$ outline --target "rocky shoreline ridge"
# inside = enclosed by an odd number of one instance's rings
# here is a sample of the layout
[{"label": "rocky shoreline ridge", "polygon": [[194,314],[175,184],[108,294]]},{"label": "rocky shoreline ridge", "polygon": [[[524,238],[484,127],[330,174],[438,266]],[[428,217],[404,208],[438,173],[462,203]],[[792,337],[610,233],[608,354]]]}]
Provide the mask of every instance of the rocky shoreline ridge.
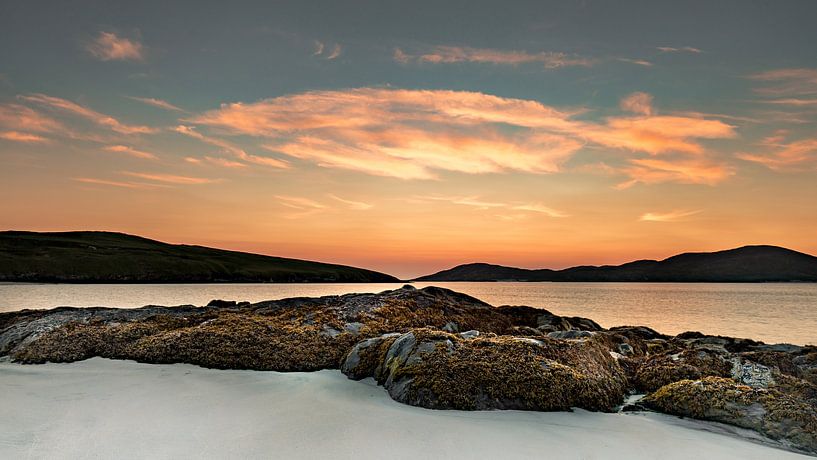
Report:
[{"label": "rocky shoreline ridge", "polygon": [[49,310],[25,310],[0,314],[0,356],[18,363],[72,362],[97,356],[151,363],[189,363],[211,368],[298,371],[339,369],[351,379],[374,378],[396,401],[425,408],[471,410],[508,409],[547,411],[581,409],[609,412],[619,410],[628,395],[643,392],[646,396],[623,410],[649,410],[752,429],[796,451],[817,455],[817,347],[762,343],[755,340],[706,335],[693,331],[670,337],[642,325],[604,328],[588,318],[558,316],[543,309],[520,306],[495,307],[467,295],[436,287],[417,289],[409,286],[379,293],[288,299],[255,303],[216,300],[205,306],[151,306],[135,309],[61,307]]}]

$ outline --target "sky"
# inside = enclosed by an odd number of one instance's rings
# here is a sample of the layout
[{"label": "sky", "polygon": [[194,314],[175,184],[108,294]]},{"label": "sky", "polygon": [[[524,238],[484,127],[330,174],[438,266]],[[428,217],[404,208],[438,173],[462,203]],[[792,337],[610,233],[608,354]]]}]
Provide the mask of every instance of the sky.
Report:
[{"label": "sky", "polygon": [[817,255],[817,2],[809,1],[506,1],[116,2],[44,2],[4,0],[0,10],[0,228],[37,231],[102,230],[126,232],[160,240],[355,265],[410,278],[471,261],[535,268],[618,263],[644,258],[661,259],[680,252],[720,250],[750,244],[774,244]]}]

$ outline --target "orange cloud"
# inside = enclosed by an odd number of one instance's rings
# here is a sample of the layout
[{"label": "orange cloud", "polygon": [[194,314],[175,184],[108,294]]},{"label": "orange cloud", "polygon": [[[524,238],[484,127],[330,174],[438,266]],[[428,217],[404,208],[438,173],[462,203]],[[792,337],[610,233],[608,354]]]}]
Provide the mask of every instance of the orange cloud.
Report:
[{"label": "orange cloud", "polygon": [[767,138],[762,142],[762,146],[768,152],[764,153],[741,153],[736,156],[744,160],[761,164],[773,170],[779,171],[790,170],[810,170],[817,169],[817,138],[810,138],[789,142],[785,142],[782,134]]},{"label": "orange cloud", "polygon": [[129,60],[142,61],[144,57],[145,48],[140,42],[126,38],[120,37],[116,33],[102,31],[92,42],[87,44],[86,50],[95,57],[103,61],[118,60],[124,61]]},{"label": "orange cloud", "polygon": [[96,124],[107,127],[116,132],[122,134],[143,134],[156,132],[156,129],[145,126],[125,124],[114,118],[91,109],[67,100],[42,94],[31,94],[33,95],[17,96],[22,100],[29,102],[46,106],[55,109],[73,114],[91,121]]},{"label": "orange cloud", "polygon": [[639,219],[640,221],[651,222],[675,222],[687,217],[700,213],[702,210],[675,210],[668,212],[649,212],[642,215]]},{"label": "orange cloud", "polygon": [[151,153],[135,149],[128,146],[122,145],[112,145],[104,148],[106,151],[118,153],[122,153],[138,158],[156,160],[157,156]]},{"label": "orange cloud", "polygon": [[58,121],[28,107],[18,104],[0,104],[0,125],[14,131],[24,131],[42,133],[64,132],[66,129],[64,125]]},{"label": "orange cloud", "polygon": [[595,62],[591,59],[572,56],[559,52],[547,52],[531,53],[524,51],[487,49],[451,46],[437,46],[426,52],[411,57],[400,49],[395,49],[394,56],[396,61],[404,64],[413,61],[437,64],[466,62],[475,63],[484,63],[500,65],[516,65],[534,63],[542,64],[546,69],[553,69],[572,66],[580,66],[589,67]]},{"label": "orange cloud", "polygon": [[0,131],[0,139],[24,143],[47,143],[51,140],[41,136],[32,134],[15,131]]},{"label": "orange cloud", "polygon": [[617,185],[617,189],[626,189],[638,183],[651,184],[666,182],[673,182],[691,184],[702,184],[713,185],[725,179],[734,174],[733,169],[727,165],[693,157],[691,158],[680,158],[671,160],[654,158],[638,159],[629,160],[630,166],[622,168],[622,172],[630,176],[630,180]]},{"label": "orange cloud", "polygon": [[701,145],[691,140],[696,138],[711,139],[718,139],[735,137],[734,127],[718,120],[711,120],[700,118],[676,116],[642,116],[640,117],[612,117],[607,120],[607,125],[602,127],[586,126],[584,134],[588,139],[605,146],[628,149],[634,151],[641,151],[653,154],[672,152],[681,152],[693,154],[703,154],[703,149]]},{"label": "orange cloud", "polygon": [[[316,91],[264,100],[254,103],[232,103],[190,118],[188,122],[217,129],[226,133],[260,138],[267,150],[320,165],[406,179],[435,179],[441,170],[475,174],[519,171],[541,174],[559,172],[563,164],[587,143],[655,155],[676,152],[703,155],[703,148],[696,140],[735,137],[734,127],[721,121],[697,117],[648,115],[611,117],[600,123],[575,120],[573,116],[583,111],[562,111],[535,101],[500,97],[476,92],[374,88],[362,88],[342,91]],[[178,127],[177,131],[226,148],[236,149],[224,141],[210,138],[189,127]],[[625,104],[633,110],[652,112],[647,94]]]}]

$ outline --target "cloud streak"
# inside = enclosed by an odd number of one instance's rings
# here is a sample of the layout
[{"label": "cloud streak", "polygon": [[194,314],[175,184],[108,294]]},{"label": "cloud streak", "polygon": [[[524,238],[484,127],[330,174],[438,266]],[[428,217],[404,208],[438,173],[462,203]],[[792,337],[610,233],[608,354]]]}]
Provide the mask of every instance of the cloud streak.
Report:
[{"label": "cloud streak", "polygon": [[129,99],[137,101],[142,103],[148,105],[170,111],[181,112],[185,112],[185,110],[178,107],[166,101],[160,99],[152,98],[147,98],[131,96],[125,96]]},{"label": "cloud streak", "polygon": [[187,185],[195,185],[208,184],[220,182],[220,179],[215,179],[196,177],[178,175],[163,173],[148,173],[124,171],[122,174],[146,180],[170,184]]},{"label": "cloud streak", "polygon": [[249,163],[283,169],[289,168],[289,164],[285,161],[273,158],[251,154],[227,141],[210,136],[203,135],[190,126],[180,125],[172,129],[176,132],[199,140],[203,142],[220,148],[225,152],[233,155],[240,160]]},{"label": "cloud streak", "polygon": [[139,41],[121,37],[114,33],[102,31],[94,40],[86,45],[86,49],[91,55],[100,60],[105,61],[140,61],[144,60],[145,54],[145,48]]},{"label": "cloud streak", "polygon": [[775,135],[765,138],[760,145],[763,152],[747,153],[740,153],[735,156],[743,160],[760,164],[775,171],[794,171],[813,170],[817,169],[817,138],[807,138],[786,142],[785,137],[786,132],[779,132]]},{"label": "cloud streak", "polygon": [[558,52],[544,52],[532,53],[525,51],[462,47],[454,46],[435,46],[428,51],[410,55],[399,48],[394,49],[393,57],[398,63],[405,64],[413,62],[436,64],[473,63],[514,66],[534,63],[542,65],[545,69],[555,69],[574,66],[589,67],[594,64],[594,60]]},{"label": "cloud streak", "polygon": [[17,142],[24,143],[49,143],[50,139],[38,135],[16,131],[0,131],[0,139]]},{"label": "cloud streak", "polygon": [[676,53],[683,52],[697,54],[703,53],[703,51],[697,48],[688,46],[680,47],[659,46],[655,48],[664,53]]},{"label": "cloud streak", "polygon": [[153,160],[159,159],[155,154],[135,149],[131,147],[123,145],[110,145],[103,149],[109,152],[120,153],[128,155],[137,158]]},{"label": "cloud streak", "polygon": [[544,205],[540,203],[510,203],[486,201],[477,196],[455,196],[429,195],[427,196],[418,196],[414,197],[415,200],[445,202],[457,205],[473,207],[480,210],[501,209],[512,211],[520,211],[526,213],[534,213],[543,214],[549,217],[558,218],[569,217],[569,214],[563,212]]},{"label": "cloud streak", "polygon": [[757,73],[748,77],[753,80],[767,83],[767,86],[756,88],[755,91],[760,94],[769,95],[804,95],[817,94],[817,69],[799,68],[787,68],[783,69],[778,69]]},{"label": "cloud streak", "polygon": [[117,181],[93,178],[81,177],[76,178],[72,178],[72,180],[86,184],[110,186],[115,187],[133,189],[143,189],[141,190],[166,188],[166,185],[133,182]]},{"label": "cloud streak", "polygon": [[142,134],[153,133],[158,130],[150,127],[139,125],[131,125],[123,123],[115,118],[68,100],[43,94],[31,94],[17,97],[24,101],[40,105],[81,117],[101,126],[107,127],[113,131],[122,134]]},{"label": "cloud streak", "polygon": [[702,210],[674,210],[667,212],[648,212],[640,216],[639,221],[648,222],[676,222],[684,220],[684,218],[694,215],[699,214]]},{"label": "cloud streak", "polygon": [[333,194],[328,194],[329,197],[345,205],[351,209],[356,210],[366,210],[370,209],[374,206],[368,203],[357,201],[349,200],[338,196]]}]

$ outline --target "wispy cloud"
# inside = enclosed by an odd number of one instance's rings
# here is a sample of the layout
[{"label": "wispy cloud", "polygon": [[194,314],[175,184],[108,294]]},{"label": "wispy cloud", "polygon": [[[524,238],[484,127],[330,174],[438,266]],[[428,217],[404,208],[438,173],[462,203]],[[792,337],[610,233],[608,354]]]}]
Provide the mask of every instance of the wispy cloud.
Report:
[{"label": "wispy cloud", "polygon": [[630,179],[617,185],[616,189],[627,189],[638,183],[647,184],[653,184],[665,182],[673,182],[677,183],[715,185],[734,174],[734,169],[726,164],[698,157],[665,159],[655,158],[633,159],[629,160],[630,165],[621,169],[622,172],[628,175]]},{"label": "wispy cloud", "polygon": [[[695,140],[735,137],[734,127],[721,121],[697,117],[643,115],[610,117],[601,122],[578,121],[573,116],[582,110],[562,111],[531,100],[505,98],[474,92],[431,90],[407,90],[383,88],[362,88],[349,90],[308,92],[250,103],[223,104],[220,108],[190,118],[189,123],[215,128],[227,133],[251,136],[262,140],[264,148],[276,153],[314,162],[319,165],[405,179],[435,179],[441,170],[475,174],[520,171],[537,174],[558,172],[565,161],[586,144],[658,155],[677,152],[704,156],[704,148]],[[663,175],[670,179],[678,176]]]},{"label": "wispy cloud", "polygon": [[800,95],[817,94],[817,69],[799,68],[787,68],[767,71],[754,74],[749,76],[750,79],[763,82],[767,82],[768,86],[757,88],[754,90],[758,93],[766,95],[788,95],[795,96]]},{"label": "wispy cloud", "polygon": [[0,139],[17,142],[26,143],[47,143],[51,141],[49,139],[38,135],[16,131],[0,131]]},{"label": "wispy cloud", "polygon": [[30,103],[37,104],[72,114],[89,120],[96,124],[106,127],[120,134],[139,134],[152,133],[158,131],[150,127],[139,125],[131,125],[123,123],[115,118],[76,103],[60,98],[50,96],[43,94],[32,94],[30,95],[18,96],[19,99]]},{"label": "wispy cloud", "polygon": [[653,96],[647,93],[641,92],[634,92],[621,100],[620,105],[621,109],[630,112],[648,116],[653,115]]},{"label": "wispy cloud", "polygon": [[588,67],[594,64],[594,60],[559,52],[544,52],[532,53],[525,51],[476,48],[452,46],[436,46],[427,51],[412,55],[408,54],[399,48],[394,49],[393,58],[398,62],[404,64],[412,62],[439,64],[462,63],[462,62],[501,65],[517,65],[535,63],[540,64],[547,69],[555,69],[564,67],[579,66]]},{"label": "wispy cloud", "polygon": [[125,96],[128,98],[149,105],[169,111],[182,112],[186,111],[166,101],[160,99],[152,98],[147,98],[131,96]]},{"label": "wispy cloud", "polygon": [[314,43],[314,47],[315,49],[312,55],[315,56],[321,55],[324,51],[325,47],[325,45],[322,41],[315,40]]},{"label": "wispy cloud", "polygon": [[342,49],[341,45],[339,44],[335,44],[332,49],[331,51],[326,57],[327,60],[331,60],[335,59],[341,55]]},{"label": "wispy cloud", "polygon": [[311,56],[321,57],[327,60],[333,60],[339,57],[342,53],[343,47],[338,43],[333,44],[330,49],[326,43],[316,40],[314,42],[314,51]]},{"label": "wispy cloud", "polygon": [[660,51],[666,53],[674,53],[683,52],[697,54],[704,53],[701,49],[693,47],[688,46],[678,47],[660,46],[655,48]]},{"label": "wispy cloud", "polygon": [[175,132],[197,139],[208,144],[216,146],[220,148],[224,151],[233,155],[240,160],[250,163],[277,168],[287,169],[289,165],[286,161],[268,157],[251,154],[227,141],[215,137],[203,135],[190,126],[180,125],[174,128]]},{"label": "wispy cloud", "polygon": [[479,196],[454,196],[432,195],[415,196],[414,198],[423,201],[439,201],[448,202],[454,204],[474,207],[480,209],[485,209],[507,207],[507,204],[503,203],[483,201]]},{"label": "wispy cloud", "polygon": [[166,188],[166,185],[135,182],[117,181],[93,178],[81,177],[76,178],[72,178],[72,180],[86,184],[101,185],[132,189],[153,189]]},{"label": "wispy cloud", "polygon": [[538,203],[527,203],[529,204],[515,205],[511,209],[515,210],[533,212],[544,214],[550,217],[559,218],[565,217],[569,217],[569,215],[563,212],[543,205]]},{"label": "wispy cloud", "polygon": [[759,101],[766,104],[781,105],[791,106],[798,107],[804,107],[817,106],[817,99],[795,98],[783,98],[779,99],[772,99]]},{"label": "wispy cloud", "polygon": [[623,62],[631,64],[638,65],[644,67],[652,67],[653,63],[644,59],[622,58],[617,58],[617,60]]},{"label": "wispy cloud", "polygon": [[30,108],[19,104],[0,104],[0,126],[13,131],[24,132],[47,133],[64,132],[68,130],[62,123],[52,118]]},{"label": "wispy cloud", "polygon": [[308,198],[284,195],[275,195],[274,197],[279,200],[279,203],[285,206],[297,209],[322,209],[326,208],[326,206],[318,202]]},{"label": "wispy cloud", "polygon": [[135,149],[131,147],[123,145],[112,145],[104,148],[104,150],[111,152],[118,153],[122,153],[133,157],[145,159],[149,159],[154,160],[159,158],[155,154]]},{"label": "wispy cloud", "polygon": [[699,210],[674,210],[667,212],[648,212],[640,216],[639,220],[647,222],[675,222],[684,220],[684,218],[698,214],[703,211]]},{"label": "wispy cloud", "polygon": [[138,40],[121,37],[114,33],[102,31],[94,40],[86,45],[86,50],[92,55],[98,59],[104,61],[118,60],[121,61],[140,61],[144,60],[145,52],[145,48]]},{"label": "wispy cloud", "polygon": [[740,159],[764,165],[770,169],[777,171],[792,171],[813,170],[817,169],[817,138],[808,138],[791,141],[786,141],[786,131],[779,131],[775,135],[765,138],[760,145],[762,152],[750,153],[740,153],[736,155]]},{"label": "wispy cloud", "polygon": [[[486,201],[477,196],[457,196],[431,195],[423,196],[414,196],[412,200],[427,201],[434,201],[447,202],[453,204],[473,207],[480,210],[497,209],[504,209],[510,211],[520,211],[523,213],[537,213],[546,215],[553,218],[569,217],[569,215],[563,212],[544,205],[540,203],[510,203]],[[515,214],[502,214],[504,215],[519,216],[520,212]]]},{"label": "wispy cloud", "polygon": [[356,201],[345,199],[333,194],[328,194],[329,197],[337,201],[346,205],[351,209],[356,210],[366,210],[371,209],[374,205],[364,202]]},{"label": "wispy cloud", "polygon": [[146,180],[172,184],[185,185],[192,185],[209,184],[219,182],[221,181],[219,179],[215,179],[196,177],[177,175],[162,173],[147,173],[124,171],[122,174]]}]

